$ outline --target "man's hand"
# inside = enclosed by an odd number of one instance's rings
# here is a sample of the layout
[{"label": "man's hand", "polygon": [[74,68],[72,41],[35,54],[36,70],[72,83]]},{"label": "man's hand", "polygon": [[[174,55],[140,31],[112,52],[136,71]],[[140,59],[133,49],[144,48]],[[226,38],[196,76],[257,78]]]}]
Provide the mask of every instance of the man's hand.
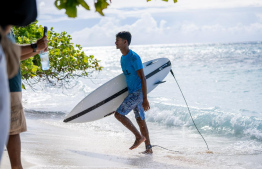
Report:
[{"label": "man's hand", "polygon": [[48,47],[46,47],[43,51],[43,52],[47,52],[48,51]]},{"label": "man's hand", "polygon": [[[39,54],[40,54],[41,50],[37,50],[34,54],[34,55]],[[43,51],[43,52],[47,52],[48,51],[48,47],[46,47]]]},{"label": "man's hand", "polygon": [[48,39],[47,41],[47,36],[46,36],[42,37],[42,38],[37,40],[37,51],[40,51],[45,50],[48,46],[47,45]]},{"label": "man's hand", "polygon": [[148,111],[150,108],[150,107],[149,103],[147,99],[143,99],[143,103],[142,104],[144,111]]}]

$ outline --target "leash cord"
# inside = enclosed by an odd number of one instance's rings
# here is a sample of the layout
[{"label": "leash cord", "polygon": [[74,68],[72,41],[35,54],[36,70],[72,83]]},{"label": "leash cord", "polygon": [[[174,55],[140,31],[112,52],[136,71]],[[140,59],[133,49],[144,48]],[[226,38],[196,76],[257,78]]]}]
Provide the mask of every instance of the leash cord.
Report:
[{"label": "leash cord", "polygon": [[159,147],[166,150],[178,153],[180,152],[178,151],[171,150],[161,146],[157,145],[152,145],[152,147]]},{"label": "leash cord", "polygon": [[179,88],[182,95],[187,106],[187,108],[193,123],[199,134],[200,134],[204,141],[206,145],[208,150],[209,150],[209,149],[208,145],[206,141],[200,132],[196,125],[194,121],[191,113],[188,105],[183,93],[178,83],[172,70],[171,68],[170,71],[174,78]]},{"label": "leash cord", "polygon": [[171,150],[161,146],[157,145],[152,145],[152,147],[159,147],[166,150],[178,153],[180,153],[180,151]]}]

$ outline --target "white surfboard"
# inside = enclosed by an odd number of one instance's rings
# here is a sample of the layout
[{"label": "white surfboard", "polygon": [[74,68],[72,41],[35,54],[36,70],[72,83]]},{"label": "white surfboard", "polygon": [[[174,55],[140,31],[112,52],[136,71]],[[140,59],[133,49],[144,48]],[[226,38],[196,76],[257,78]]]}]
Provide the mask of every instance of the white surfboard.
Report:
[{"label": "white surfboard", "polygon": [[[112,114],[120,105],[128,94],[127,84],[126,83],[126,79],[123,73],[107,82],[92,92],[76,105],[70,113],[65,117],[64,122],[78,123],[94,121],[108,116]],[[159,85],[169,72],[171,68],[171,62],[166,58],[159,58],[143,63],[143,68],[147,83],[147,93],[151,92],[153,89]]]},{"label": "white surfboard", "polygon": [[1,164],[1,160],[3,152],[8,140],[10,123],[10,95],[9,90],[7,73],[6,69],[6,65],[5,56],[3,55],[1,55],[3,53],[1,45],[0,45],[0,166]]}]

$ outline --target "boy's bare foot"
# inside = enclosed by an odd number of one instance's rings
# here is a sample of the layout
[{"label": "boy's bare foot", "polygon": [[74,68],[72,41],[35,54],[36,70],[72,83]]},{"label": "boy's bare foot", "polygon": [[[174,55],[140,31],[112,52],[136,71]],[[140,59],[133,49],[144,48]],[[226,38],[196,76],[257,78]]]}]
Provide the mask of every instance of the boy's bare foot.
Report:
[{"label": "boy's bare foot", "polygon": [[153,154],[153,152],[152,147],[151,149],[147,149],[144,151],[139,154]]},{"label": "boy's bare foot", "polygon": [[128,149],[132,150],[136,148],[147,139],[143,136],[139,139],[136,139],[133,145],[134,146],[132,146]]}]

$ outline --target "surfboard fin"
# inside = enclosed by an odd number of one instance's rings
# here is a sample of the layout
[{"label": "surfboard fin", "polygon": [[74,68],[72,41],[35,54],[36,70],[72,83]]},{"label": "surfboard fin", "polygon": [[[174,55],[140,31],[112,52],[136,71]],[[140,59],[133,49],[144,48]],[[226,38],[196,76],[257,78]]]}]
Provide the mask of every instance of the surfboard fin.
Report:
[{"label": "surfboard fin", "polygon": [[158,85],[159,84],[167,82],[165,81],[157,81],[159,82],[154,83],[154,85]]},{"label": "surfboard fin", "polygon": [[152,61],[145,66],[149,66],[157,62],[159,60],[154,60],[156,61]]}]

